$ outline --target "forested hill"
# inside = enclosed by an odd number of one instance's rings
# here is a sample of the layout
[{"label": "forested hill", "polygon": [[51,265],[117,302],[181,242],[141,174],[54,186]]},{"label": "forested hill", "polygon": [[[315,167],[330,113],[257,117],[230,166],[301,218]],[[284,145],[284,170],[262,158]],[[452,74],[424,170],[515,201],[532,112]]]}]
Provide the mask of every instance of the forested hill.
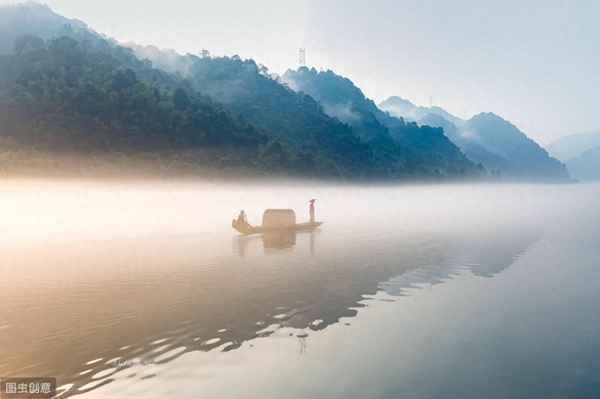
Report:
[{"label": "forested hill", "polygon": [[[193,55],[179,55],[173,51],[128,44],[140,58],[145,59],[168,71],[186,76],[194,87],[225,105],[230,110],[259,128],[271,137],[281,141],[285,147],[308,155],[317,151],[327,158],[338,157],[356,159],[354,148],[357,142],[369,149],[372,164],[376,167],[376,174],[391,177],[459,176],[478,174],[479,170],[461,154],[459,150],[443,137],[440,129],[420,128],[415,124],[406,124],[402,121],[394,118],[394,136],[375,116],[365,114],[361,126],[328,111],[327,105],[315,99],[312,93],[301,93],[291,89],[277,77],[270,74],[267,68],[250,60],[243,60],[238,57],[200,57]],[[427,135],[441,137],[442,148],[430,151]]]},{"label": "forested hill", "polygon": [[[20,147],[46,151],[92,153],[205,150],[212,155],[194,159],[198,166],[229,162],[243,168],[269,172],[318,176],[339,176],[351,178],[393,178],[458,177],[478,172],[463,158],[444,158],[420,148],[416,142],[394,140],[376,119],[376,135],[369,138],[350,124],[328,114],[320,103],[309,95],[296,92],[283,84],[264,67],[238,57],[203,58],[192,55],[181,56],[171,51],[169,61],[162,51],[153,48],[138,48],[134,51],[96,33],[80,22],[62,17],[44,6],[29,3],[17,6],[0,7],[0,20],[24,27],[13,39],[13,45],[0,58],[0,142],[2,149]],[[154,56],[143,55],[141,49],[155,49]],[[437,129],[423,129],[426,134],[438,135]]]},{"label": "forested hill", "polygon": [[168,147],[177,148],[200,146],[227,146],[258,148],[265,140],[256,129],[233,118],[219,106],[190,88],[185,82],[151,67],[137,59],[130,51],[97,38],[85,38],[80,41],[66,36],[46,42],[40,38],[32,36],[25,39],[25,49],[0,57],[0,107],[3,122],[1,134],[15,142],[54,150],[65,149],[90,150],[99,149],[142,148],[147,149]]},{"label": "forested hill", "polygon": [[75,32],[91,32],[87,25],[81,21],[67,18],[52,11],[48,6],[29,1],[28,2],[5,5],[0,5],[0,54],[9,54],[13,52],[16,39],[22,36],[36,36],[45,39],[55,38],[67,34]]},{"label": "forested hill", "polygon": [[[397,118],[380,110],[372,100],[367,98],[360,89],[349,79],[338,75],[332,71],[320,71],[303,67],[296,70],[288,70],[283,77],[283,81],[296,91],[300,93],[305,93],[315,98],[323,107],[326,113],[351,125],[358,135],[365,140],[383,143],[387,146],[394,145],[402,150],[414,163],[416,167],[426,170],[457,171],[464,173],[472,173],[478,169],[475,165],[464,156],[461,152],[444,134],[441,128],[434,128],[424,125],[420,126],[413,122],[407,122],[402,118]],[[386,140],[392,143],[388,144]]]}]

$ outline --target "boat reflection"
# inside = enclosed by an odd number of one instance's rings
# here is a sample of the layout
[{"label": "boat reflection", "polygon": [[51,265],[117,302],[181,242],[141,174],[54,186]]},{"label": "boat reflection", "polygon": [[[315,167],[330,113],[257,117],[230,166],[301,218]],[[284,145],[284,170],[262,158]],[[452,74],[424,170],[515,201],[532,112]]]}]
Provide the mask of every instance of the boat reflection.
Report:
[{"label": "boat reflection", "polygon": [[316,254],[316,237],[320,232],[320,230],[306,231],[297,231],[283,230],[279,231],[266,232],[260,235],[246,236],[238,236],[234,237],[234,251],[241,257],[245,257],[250,250],[258,243],[262,242],[263,251],[265,255],[269,255],[289,252],[293,252],[296,246],[298,240],[298,236],[303,237],[308,237],[308,247],[310,255],[313,256]]}]

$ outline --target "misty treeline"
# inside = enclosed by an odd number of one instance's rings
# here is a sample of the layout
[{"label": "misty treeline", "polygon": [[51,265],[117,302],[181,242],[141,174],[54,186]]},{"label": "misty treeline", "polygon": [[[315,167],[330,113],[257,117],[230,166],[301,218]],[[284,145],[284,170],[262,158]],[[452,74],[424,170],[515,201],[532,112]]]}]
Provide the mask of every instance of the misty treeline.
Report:
[{"label": "misty treeline", "polygon": [[[208,95],[285,145],[294,152],[307,153],[322,152],[326,159],[335,159],[338,164],[357,153],[358,144],[368,149],[368,164],[359,163],[358,173],[390,177],[430,176],[437,177],[460,177],[478,175],[482,172],[482,168],[473,164],[445,137],[442,129],[405,122],[402,118],[394,118],[380,110],[359,91],[363,102],[370,102],[377,112],[371,108],[356,114],[357,121],[331,111],[329,104],[313,92],[297,90],[286,78],[271,74],[265,66],[256,64],[253,60],[243,60],[238,57],[199,57],[191,54],[180,55],[171,50],[161,50],[153,46],[129,45],[140,59],[147,59],[160,68],[188,79],[195,88]],[[352,101],[352,98],[345,97],[345,101]],[[309,72],[307,68],[300,69]]]},{"label": "misty treeline", "polygon": [[0,109],[4,123],[2,134],[17,143],[61,151],[99,151],[129,149],[163,149],[205,147],[240,149],[248,151],[250,159],[255,158],[259,149],[267,143],[267,138],[251,126],[233,117],[220,106],[191,88],[182,80],[156,69],[138,59],[127,49],[112,44],[91,34],[76,38],[65,36],[45,42],[39,37],[19,37],[15,42],[14,54],[0,58]]},{"label": "misty treeline", "polygon": [[[433,137],[444,138],[441,129],[423,128],[398,120],[395,137],[385,127],[371,137],[364,134],[364,129],[326,112],[321,104],[310,95],[296,92],[269,74],[265,67],[238,57],[205,58],[186,55],[187,73],[154,67],[152,62],[141,59],[131,50],[85,29],[74,29],[67,25],[58,37],[46,40],[34,35],[21,35],[15,39],[13,53],[0,56],[0,113],[3,123],[0,131],[4,146],[26,147],[57,152],[97,153],[120,151],[151,151],[209,149],[212,156],[197,156],[198,166],[253,169],[259,171],[321,176],[397,178],[402,177],[446,177],[478,174],[479,170],[451,145],[438,151],[428,151],[426,141]],[[418,138],[422,143],[405,141],[407,137]]]}]

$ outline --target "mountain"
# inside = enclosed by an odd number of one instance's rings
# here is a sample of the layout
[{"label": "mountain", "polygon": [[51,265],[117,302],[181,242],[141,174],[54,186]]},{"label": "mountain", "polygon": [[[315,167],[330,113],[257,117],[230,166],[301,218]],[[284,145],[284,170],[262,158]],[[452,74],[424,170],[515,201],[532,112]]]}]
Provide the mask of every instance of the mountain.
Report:
[{"label": "mountain", "polygon": [[154,48],[132,46],[137,55],[168,71],[184,76],[191,86],[225,106],[229,111],[256,127],[273,141],[283,153],[289,167],[295,169],[318,168],[334,173],[348,176],[395,177],[395,169],[401,169],[388,160],[375,159],[371,146],[360,141],[348,126],[326,115],[314,99],[304,95],[298,95],[288,88],[282,85],[270,75],[265,67],[257,64],[252,60],[243,60],[238,57],[200,57],[193,55],[179,55],[171,51],[158,51]]},{"label": "mountain", "polygon": [[380,103],[379,108],[393,115],[414,121],[418,121],[430,115],[437,115],[456,125],[461,125],[465,121],[451,114],[440,107],[436,106],[428,107],[417,106],[408,100],[397,96],[392,96]]},{"label": "mountain", "polygon": [[45,40],[55,38],[74,31],[91,31],[86,24],[78,20],[65,18],[51,10],[48,6],[33,2],[25,2],[16,4],[0,6],[0,54],[9,54],[14,52],[15,48],[16,39],[23,36],[34,36],[39,37]]},{"label": "mountain", "polygon": [[600,146],[588,150],[577,156],[567,161],[567,167],[574,178],[583,181],[596,181],[600,180]]},{"label": "mountain", "polygon": [[592,132],[590,133],[574,134],[563,137],[548,146],[549,152],[559,159],[566,163],[568,169],[574,178],[584,181],[595,180],[600,180],[600,132]]},{"label": "mountain", "polygon": [[503,171],[507,176],[523,179],[556,180],[568,180],[569,176],[565,166],[557,160],[549,156],[545,149],[529,138],[514,125],[494,113],[480,113],[467,121],[464,130],[473,136],[472,140],[480,144],[487,150],[507,160],[509,164]]},{"label": "mountain", "polygon": [[[194,89],[183,79],[154,68],[148,63],[139,60],[130,49],[117,45],[79,24],[75,27],[60,28],[65,20],[46,7],[29,3],[25,5],[0,7],[0,21],[22,26],[18,32],[26,34],[14,37],[13,51],[0,56],[0,143],[4,162],[16,161],[5,153],[42,153],[44,162],[75,155],[86,157],[145,154],[176,155],[164,161],[169,164],[176,163],[185,155],[186,165],[224,169],[228,168],[279,171],[277,148],[270,145],[268,138],[256,128],[230,113],[221,105]],[[33,20],[47,25],[30,26],[31,32],[23,27]],[[11,168],[12,164],[2,164],[2,169]],[[41,32],[48,40],[33,34]],[[8,31],[3,24],[0,30]]]},{"label": "mountain", "polygon": [[28,149],[58,153],[96,154],[129,153],[194,152],[191,162],[200,166],[234,166],[265,171],[317,176],[333,176],[353,178],[378,178],[464,176],[471,165],[463,159],[448,167],[419,149],[398,145],[387,134],[367,139],[349,125],[327,114],[319,103],[309,95],[298,93],[285,86],[262,66],[235,56],[214,58],[180,54],[151,47],[132,46],[132,50],[98,34],[79,21],[62,17],[47,7],[33,3],[0,7],[3,53],[0,57],[0,140],[3,149]]},{"label": "mountain", "polygon": [[238,57],[204,58],[169,54],[173,60],[189,66],[189,71],[173,70],[181,65],[156,64],[164,68],[154,68],[151,61],[139,59],[132,50],[102,37],[81,23],[61,17],[47,7],[29,3],[24,5],[0,7],[0,21],[6,24],[1,31],[8,32],[17,27],[12,46],[5,44],[6,54],[0,56],[0,141],[4,149],[11,148],[89,154],[162,152],[166,150],[180,152],[193,150],[198,156],[191,161],[201,166],[232,166],[291,174],[356,178],[427,177],[424,173],[401,159],[376,157],[372,145],[360,140],[348,125],[328,116],[312,97],[296,93],[274,79],[265,68],[250,60],[242,60]]},{"label": "mountain", "polygon": [[[0,114],[3,122],[0,128],[1,148],[24,147],[38,150],[106,153],[127,152],[194,151],[192,162],[201,165],[229,165],[256,170],[293,174],[355,178],[448,178],[481,174],[481,169],[468,159],[517,175],[530,166],[511,158],[512,154],[525,155],[513,148],[505,151],[501,147],[504,142],[493,139],[482,124],[461,121],[440,108],[424,109],[406,101],[404,107],[418,114],[426,112],[417,123],[381,110],[350,81],[330,71],[319,72],[305,68],[289,72],[282,78],[272,75],[265,66],[237,57],[216,57],[184,55],[150,46],[122,45],[93,31],[82,22],[60,16],[47,7],[33,3],[0,7]],[[448,126],[444,126],[463,152],[436,126],[424,125],[422,121],[430,115],[438,115],[456,126],[456,133]],[[483,127],[475,140],[465,135],[464,126],[474,131]],[[504,126],[503,134],[519,135],[510,126]],[[543,157],[528,156],[540,164]],[[522,139],[520,145],[532,144]]]},{"label": "mountain", "polygon": [[488,150],[480,143],[464,133],[465,122],[464,121],[457,125],[439,114],[430,113],[421,118],[418,122],[427,125],[442,128],[445,134],[452,142],[458,146],[468,159],[478,164],[484,165],[491,175],[500,175],[502,171],[508,171],[511,165],[507,159]]},{"label": "mountain", "polygon": [[414,168],[432,173],[437,172],[444,174],[468,174],[477,172],[477,167],[463,156],[460,150],[445,137],[441,129],[409,123],[381,111],[372,100],[367,98],[359,88],[350,80],[336,74],[332,71],[320,71],[303,67],[296,70],[288,70],[281,79],[297,92],[308,94],[320,103],[327,114],[350,125],[361,140],[372,143],[377,152],[385,156],[387,150],[392,149],[396,152],[401,152]]},{"label": "mountain", "polygon": [[582,155],[583,153],[596,147],[600,147],[600,132],[590,132],[592,133],[574,134],[563,137],[552,143],[548,147],[548,151],[555,157],[564,162],[568,162],[572,159]]},{"label": "mountain", "polygon": [[[359,110],[361,123],[352,123],[352,114],[344,115],[344,108],[333,109],[310,93],[294,91],[284,84],[285,80],[270,74],[266,67],[257,64],[252,60],[243,60],[238,57],[200,57],[190,54],[177,56],[172,50],[159,50],[154,47],[129,44],[140,58],[149,60],[155,65],[165,70],[185,76],[195,88],[205,93],[283,144],[287,148],[303,153],[307,159],[321,152],[326,152],[328,157],[337,156],[340,160],[350,160],[357,155],[355,150],[357,143],[369,149],[369,154],[360,155],[370,157],[375,169],[363,170],[366,174],[392,177],[463,176],[476,168],[457,151],[454,155],[456,159],[445,164],[432,155],[415,146],[408,139],[403,145],[394,140],[377,118]],[[420,129],[414,124],[413,129],[425,135],[429,133],[427,128]],[[378,109],[373,102],[372,107]]]},{"label": "mountain", "polygon": [[473,162],[480,163],[492,174],[512,179],[527,180],[564,181],[569,180],[569,175],[564,165],[550,156],[543,148],[508,121],[493,113],[481,113],[468,120],[464,120],[453,115],[439,107],[419,107],[399,97],[391,97],[380,104],[381,108],[393,115],[406,118],[420,123],[443,128],[446,134],[463,152]]},{"label": "mountain", "polygon": [[152,149],[226,146],[256,148],[266,140],[256,129],[232,117],[217,104],[186,86],[185,82],[150,67],[133,56],[130,50],[98,40],[94,45],[85,45],[71,37],[64,36],[47,42],[40,38],[35,39],[41,46],[30,51],[0,57],[0,111],[3,122],[0,133],[2,137],[16,143],[55,150],[132,149]]}]

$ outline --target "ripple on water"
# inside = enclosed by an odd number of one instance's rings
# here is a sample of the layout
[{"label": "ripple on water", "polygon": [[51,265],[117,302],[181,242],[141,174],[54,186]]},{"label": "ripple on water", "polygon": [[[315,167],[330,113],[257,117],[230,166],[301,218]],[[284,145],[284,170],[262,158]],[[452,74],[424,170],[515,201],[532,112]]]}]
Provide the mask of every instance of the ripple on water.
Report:
[{"label": "ripple on water", "polygon": [[56,396],[53,398],[57,398],[62,397],[74,387],[74,384],[66,384],[59,386],[56,390]]},{"label": "ripple on water", "polygon": [[151,352],[153,353],[157,353],[162,352],[172,346],[171,344],[166,344],[168,345],[163,345],[152,350]]},{"label": "ripple on water", "polygon": [[92,379],[97,380],[99,379],[103,379],[113,374],[119,370],[116,368],[108,368],[110,369],[103,370],[97,373],[92,376]]},{"label": "ripple on water", "polygon": [[205,346],[210,346],[219,343],[221,340],[221,338],[217,337],[216,337],[203,342],[202,345]]},{"label": "ripple on water", "polygon": [[281,327],[281,325],[279,324],[272,324],[256,332],[256,336],[259,337],[267,337],[271,335]]},{"label": "ripple on water", "polygon": [[181,354],[186,351],[187,348],[185,346],[181,346],[181,347],[176,348],[162,354],[155,358],[154,361],[157,363],[167,362],[172,360],[174,359]]},{"label": "ripple on water", "polygon": [[90,391],[96,389],[113,381],[112,379],[103,379],[101,380],[93,381],[79,388],[78,391],[82,392],[86,391]]},{"label": "ripple on water", "polygon": [[110,359],[103,364],[108,365],[114,364],[120,361],[123,358],[120,356],[118,356],[111,359]]}]

